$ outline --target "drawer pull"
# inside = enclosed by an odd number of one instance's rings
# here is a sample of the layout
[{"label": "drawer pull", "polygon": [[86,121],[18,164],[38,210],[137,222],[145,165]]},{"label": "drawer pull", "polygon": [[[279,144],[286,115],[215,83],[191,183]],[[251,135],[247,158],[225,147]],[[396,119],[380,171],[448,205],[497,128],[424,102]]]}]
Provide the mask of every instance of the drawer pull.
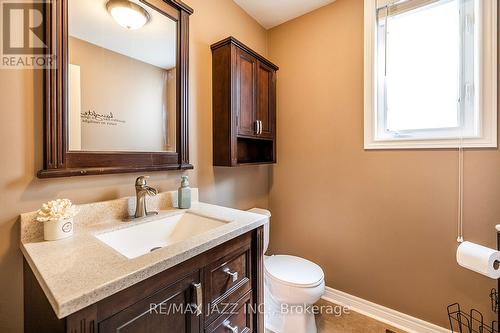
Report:
[{"label": "drawer pull", "polygon": [[203,293],[202,284],[200,283],[193,283],[192,286],[194,287],[195,301],[196,311],[196,315],[198,316],[202,314],[203,302]]},{"label": "drawer pull", "polygon": [[238,279],[238,272],[231,272],[229,268],[228,269],[227,267],[223,269],[223,272],[229,275],[230,277],[231,275],[232,281],[233,283],[237,281]]},{"label": "drawer pull", "polygon": [[223,322],[223,326],[228,329],[233,333],[238,333],[238,330],[239,332],[238,326],[231,326],[231,322],[228,320],[226,320]]}]

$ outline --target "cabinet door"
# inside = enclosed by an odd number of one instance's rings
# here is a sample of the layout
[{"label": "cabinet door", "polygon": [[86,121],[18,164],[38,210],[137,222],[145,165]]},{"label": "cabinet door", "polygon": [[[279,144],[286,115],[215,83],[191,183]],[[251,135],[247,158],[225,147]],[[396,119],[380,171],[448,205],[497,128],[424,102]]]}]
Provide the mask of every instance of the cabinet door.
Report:
[{"label": "cabinet door", "polygon": [[236,63],[236,76],[237,86],[234,95],[236,99],[237,107],[237,115],[238,135],[249,136],[254,136],[256,133],[255,117],[256,103],[256,82],[257,60],[245,52],[239,49],[236,49],[237,58]]},{"label": "cabinet door", "polygon": [[197,308],[196,303],[202,304],[202,300],[196,297],[202,295],[199,273],[198,271],[157,292],[151,296],[123,310],[110,318],[99,323],[99,332],[104,333],[118,332],[123,333],[135,333],[139,332],[144,333],[189,333],[200,332],[202,316],[196,313]]},{"label": "cabinet door", "polygon": [[276,98],[275,71],[264,64],[259,62],[257,72],[257,105],[256,120],[260,122],[260,130],[259,137],[273,138],[275,130]]}]

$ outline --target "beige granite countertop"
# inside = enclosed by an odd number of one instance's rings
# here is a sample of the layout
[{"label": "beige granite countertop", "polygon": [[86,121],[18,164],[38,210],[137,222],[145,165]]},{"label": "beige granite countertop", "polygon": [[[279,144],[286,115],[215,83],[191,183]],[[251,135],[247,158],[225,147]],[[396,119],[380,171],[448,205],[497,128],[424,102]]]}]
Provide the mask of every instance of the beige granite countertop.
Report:
[{"label": "beige granite countertop", "polygon": [[181,211],[176,208],[176,192],[161,193],[155,197],[149,198],[147,203],[150,210],[159,210],[159,215],[136,222],[122,222],[135,208],[134,198],[125,198],[111,201],[79,205],[79,213],[74,222],[74,234],[71,238],[55,241],[43,241],[43,225],[35,220],[36,212],[21,214],[21,250],[58,317],[63,318],[122,290],[251,230],[261,226],[269,221],[268,217],[261,215],[224,207],[198,202],[197,189],[193,189],[193,203],[189,212],[230,222],[220,227],[133,259],[129,259],[97,239],[94,235],[160,219],[171,214],[177,214]]}]

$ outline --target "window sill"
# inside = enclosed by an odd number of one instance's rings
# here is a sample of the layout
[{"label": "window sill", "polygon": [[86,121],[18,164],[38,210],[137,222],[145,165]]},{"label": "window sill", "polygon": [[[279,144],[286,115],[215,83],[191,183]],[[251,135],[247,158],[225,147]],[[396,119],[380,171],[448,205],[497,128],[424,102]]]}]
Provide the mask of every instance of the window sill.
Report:
[{"label": "window sill", "polygon": [[428,140],[406,140],[402,139],[396,140],[376,141],[372,140],[366,140],[364,144],[364,150],[389,150],[393,149],[397,150],[406,149],[456,149],[460,147],[460,145],[464,148],[497,148],[497,142],[496,138],[491,140],[485,138],[471,139],[464,139],[462,143],[458,139]]}]

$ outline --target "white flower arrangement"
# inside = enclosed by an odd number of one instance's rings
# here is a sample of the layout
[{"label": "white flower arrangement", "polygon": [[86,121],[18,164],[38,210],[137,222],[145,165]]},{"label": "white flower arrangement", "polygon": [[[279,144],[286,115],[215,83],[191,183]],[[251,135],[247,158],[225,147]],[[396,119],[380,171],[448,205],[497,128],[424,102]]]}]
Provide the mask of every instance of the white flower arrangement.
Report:
[{"label": "white flower arrangement", "polygon": [[76,208],[69,199],[59,199],[50,201],[42,205],[42,208],[38,212],[37,221],[42,222],[57,221],[59,220],[72,218],[76,216],[78,212]]}]

